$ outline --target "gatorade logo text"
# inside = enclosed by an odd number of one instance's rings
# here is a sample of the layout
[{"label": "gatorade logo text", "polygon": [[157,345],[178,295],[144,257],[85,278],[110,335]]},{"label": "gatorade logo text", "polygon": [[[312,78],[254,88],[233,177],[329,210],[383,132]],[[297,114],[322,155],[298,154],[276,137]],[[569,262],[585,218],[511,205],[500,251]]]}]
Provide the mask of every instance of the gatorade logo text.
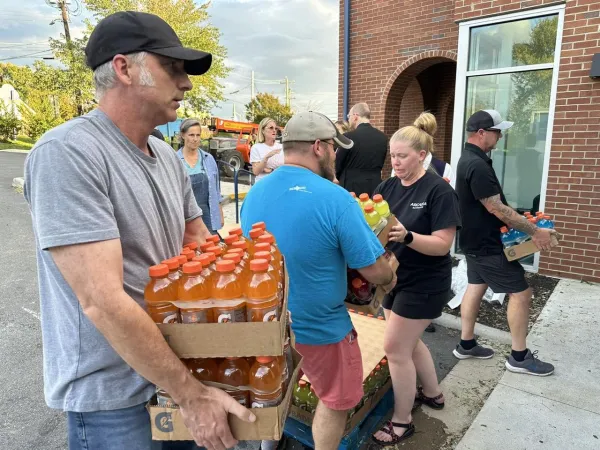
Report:
[{"label": "gatorade logo text", "polygon": [[172,420],[171,413],[167,412],[162,412],[156,415],[155,422],[155,427],[162,432],[168,433],[169,432],[173,432],[174,429]]},{"label": "gatorade logo text", "polygon": [[423,209],[426,205],[427,207],[427,202],[421,202],[417,203],[413,202],[410,206],[413,208],[411,209]]}]

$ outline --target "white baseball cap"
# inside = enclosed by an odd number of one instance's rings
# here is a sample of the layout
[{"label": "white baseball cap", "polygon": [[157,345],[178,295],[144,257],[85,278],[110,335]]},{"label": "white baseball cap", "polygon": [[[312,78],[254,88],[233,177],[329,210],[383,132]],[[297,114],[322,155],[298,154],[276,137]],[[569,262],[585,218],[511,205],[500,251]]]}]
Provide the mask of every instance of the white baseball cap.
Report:
[{"label": "white baseball cap", "polygon": [[338,146],[347,149],[352,148],[354,144],[352,140],[348,138],[339,132],[333,122],[326,116],[320,113],[311,111],[306,111],[295,114],[287,123],[282,134],[282,142],[313,142],[317,140],[333,139]]}]

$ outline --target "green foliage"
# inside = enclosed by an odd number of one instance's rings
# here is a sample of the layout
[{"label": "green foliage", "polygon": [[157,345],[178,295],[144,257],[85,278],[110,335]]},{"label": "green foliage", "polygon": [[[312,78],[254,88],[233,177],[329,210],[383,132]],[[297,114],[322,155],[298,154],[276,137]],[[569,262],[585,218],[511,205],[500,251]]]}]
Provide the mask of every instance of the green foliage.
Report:
[{"label": "green foliage", "polygon": [[60,114],[60,100],[57,96],[45,91],[35,90],[30,94],[27,105],[21,106],[21,114],[23,118],[24,126],[27,133],[33,140],[37,140],[42,134],[64,122],[65,120]]},{"label": "green foliage", "polygon": [[33,72],[31,68],[27,66],[19,66],[9,63],[0,63],[0,85],[6,83],[11,85],[16,89],[20,96],[21,100],[25,101],[30,91],[34,86],[33,77]]},{"label": "green foliage", "polygon": [[283,127],[291,117],[293,114],[291,108],[281,103],[278,97],[268,93],[260,93],[246,105],[246,119],[254,123],[259,123],[264,117],[272,117],[277,123],[277,125]]},{"label": "green foliage", "polygon": [[17,134],[21,126],[21,122],[18,117],[12,105],[7,105],[4,101],[0,100],[0,140],[6,142]]}]

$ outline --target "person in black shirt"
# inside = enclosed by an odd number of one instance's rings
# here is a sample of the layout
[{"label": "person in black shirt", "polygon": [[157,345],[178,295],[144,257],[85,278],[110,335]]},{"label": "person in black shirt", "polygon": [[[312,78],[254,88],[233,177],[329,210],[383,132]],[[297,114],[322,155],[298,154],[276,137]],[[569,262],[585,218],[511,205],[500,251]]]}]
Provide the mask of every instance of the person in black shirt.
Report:
[{"label": "person in black shirt", "polygon": [[459,235],[459,244],[466,257],[467,266],[468,286],[461,303],[461,314],[462,324],[461,341],[453,352],[458,359],[487,359],[493,356],[493,350],[478,345],[474,338],[474,328],[482,298],[488,286],[495,292],[508,293],[510,298],[507,313],[512,339],[512,352],[506,363],[507,369],[513,372],[544,376],[552,374],[555,367],[538,359],[526,347],[529,316],[529,308],[532,292],[524,278],[524,270],[518,261],[509,262],[504,253],[499,230],[505,225],[531,235],[534,243],[542,250],[550,250],[552,230],[537,228],[508,205],[488,154],[494,149],[503,132],[514,124],[502,120],[499,113],[493,110],[483,110],[472,114],[467,123],[468,139],[457,167],[456,190],[459,198],[461,215],[466,218]]},{"label": "person in black shirt", "polygon": [[359,103],[351,108],[348,118],[351,131],[345,134],[355,143],[352,149],[339,148],[336,153],[336,176],[340,185],[350,192],[355,192],[357,196],[363,193],[372,194],[374,189],[381,183],[383,166],[387,155],[388,147],[388,140],[385,134],[370,124],[370,109],[366,103]]},{"label": "person in black shirt", "polygon": [[[395,408],[391,422],[373,436],[373,440],[381,445],[393,445],[414,434],[411,411],[415,403],[423,403],[435,409],[444,408],[444,399],[439,386],[433,361],[429,350],[420,338],[423,332],[433,319],[439,317],[445,304],[451,299],[451,259],[449,253],[456,231],[461,225],[457,196],[454,190],[443,178],[424,169],[423,162],[433,147],[433,134],[436,128],[435,117],[429,113],[422,113],[413,125],[402,128],[393,135],[390,141],[391,160],[396,176],[381,183],[375,190],[375,194],[381,194],[400,223],[392,228],[388,248],[394,253],[400,264],[397,273],[397,285],[384,299],[383,305],[387,323],[385,334],[384,349],[389,362],[395,396]],[[423,385],[415,392],[417,373]]]}]

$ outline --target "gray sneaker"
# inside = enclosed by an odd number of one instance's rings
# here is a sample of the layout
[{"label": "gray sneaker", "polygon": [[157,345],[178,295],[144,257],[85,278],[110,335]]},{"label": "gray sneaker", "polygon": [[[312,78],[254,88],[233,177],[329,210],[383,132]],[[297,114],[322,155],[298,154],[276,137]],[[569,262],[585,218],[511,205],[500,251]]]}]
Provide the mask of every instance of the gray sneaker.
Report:
[{"label": "gray sneaker", "polygon": [[494,349],[488,348],[478,345],[469,350],[464,349],[459,343],[456,348],[452,351],[455,357],[462,360],[474,358],[477,359],[491,359],[494,355]]},{"label": "gray sneaker", "polygon": [[522,373],[537,376],[548,376],[554,373],[554,367],[551,363],[546,363],[538,359],[537,355],[538,351],[537,350],[532,353],[529,349],[524,360],[521,362],[516,361],[511,354],[506,361],[505,366],[509,371],[516,373]]}]

